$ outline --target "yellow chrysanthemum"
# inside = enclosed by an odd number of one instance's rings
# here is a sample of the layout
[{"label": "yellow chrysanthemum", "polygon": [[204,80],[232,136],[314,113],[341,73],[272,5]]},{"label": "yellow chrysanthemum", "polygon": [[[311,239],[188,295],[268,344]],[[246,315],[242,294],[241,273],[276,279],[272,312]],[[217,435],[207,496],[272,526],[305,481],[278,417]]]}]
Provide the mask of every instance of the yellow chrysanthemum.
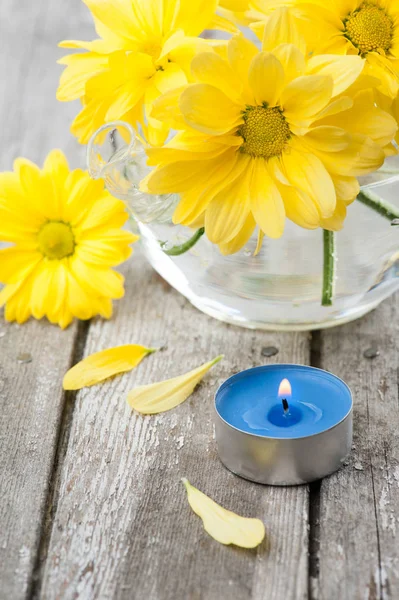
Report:
[{"label": "yellow chrysanthemum", "polygon": [[130,243],[137,241],[137,237],[121,229],[128,217],[122,202],[114,198],[105,190],[103,181],[93,181],[86,172],[79,170],[70,171],[65,157],[61,151],[55,149],[47,156],[42,170],[28,160],[16,159],[13,171],[0,174],[0,240],[14,245],[0,251],[0,282],[6,285],[0,293],[0,307],[5,305],[5,316],[8,321],[24,322],[31,316],[38,319],[45,317],[65,329],[74,318],[88,319],[98,314],[109,319],[112,313],[112,299],[120,298],[124,295],[123,276],[110,268],[124,262],[131,254]]},{"label": "yellow chrysanthemum", "polygon": [[391,141],[396,132],[396,123],[391,116],[376,107],[368,92],[358,92],[354,98],[342,94],[358,79],[364,63],[359,56],[331,56],[315,57],[316,62],[308,63],[300,50],[292,44],[276,44],[286,25],[284,10],[280,15],[276,12],[268,24],[270,35],[265,36],[262,52],[239,34],[228,42],[227,61],[214,53],[202,53],[193,59],[192,71],[197,83],[188,85],[182,90],[165,95],[154,107],[155,116],[166,119],[174,128],[182,130],[163,148],[148,149],[149,164],[157,167],[142,183],[142,189],[150,193],[181,193],[181,199],[174,216],[174,222],[190,226],[204,225],[209,239],[220,246],[222,253],[233,253],[242,247],[252,235],[256,225],[268,236],[276,238],[282,235],[286,216],[302,227],[311,229],[321,227],[335,230],[341,228],[346,214],[346,205],[354,200],[359,190],[356,177],[378,168],[384,161],[383,147]]},{"label": "yellow chrysanthemum", "polygon": [[[263,27],[273,10],[283,5],[291,7],[305,36],[311,51],[315,54],[323,53],[360,55],[366,62],[364,74],[379,79],[378,88],[382,93],[392,98],[397,95],[399,88],[399,0],[327,0],[248,0],[247,5],[237,16],[242,22],[249,23],[258,35],[262,36]],[[225,4],[234,10],[235,0],[225,0]]]},{"label": "yellow chrysanthemum", "polygon": [[71,130],[81,143],[87,143],[90,137],[101,125],[116,119],[124,120],[135,126],[138,122],[143,126],[146,139],[152,144],[163,143],[168,133],[168,127],[150,116],[150,110],[155,99],[167,91],[186,83],[188,79],[191,60],[196,53],[209,47],[209,42],[196,37],[208,26],[235,30],[229,22],[216,15],[218,0],[83,0],[94,16],[97,33],[101,38],[91,42],[65,41],[60,44],[63,48],[82,49],[89,52],[66,56],[58,62],[67,66],[61,77],[57,98],[61,101],[82,100],[83,108],[72,124]]}]

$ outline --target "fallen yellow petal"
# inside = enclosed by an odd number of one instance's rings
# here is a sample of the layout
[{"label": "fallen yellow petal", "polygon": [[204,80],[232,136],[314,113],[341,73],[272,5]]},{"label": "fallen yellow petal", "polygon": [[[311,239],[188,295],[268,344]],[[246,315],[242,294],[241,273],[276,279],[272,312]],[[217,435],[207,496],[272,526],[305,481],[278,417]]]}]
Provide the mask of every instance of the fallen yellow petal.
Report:
[{"label": "fallen yellow petal", "polygon": [[131,391],[128,396],[128,402],[130,407],[143,414],[154,414],[167,411],[177,406],[186,400],[192,393],[196,386],[210,369],[214,365],[224,357],[219,355],[217,358],[183,375],[164,381],[138,387]]},{"label": "fallen yellow petal", "polygon": [[225,509],[211,499],[199,490],[192,486],[188,480],[184,478],[182,480],[186,488],[188,497],[188,501],[193,511],[202,519],[205,531],[218,542],[226,545],[233,544],[245,548],[254,548],[262,542],[265,536],[265,528],[263,522],[255,518],[245,518]]},{"label": "fallen yellow petal", "polygon": [[146,355],[154,352],[157,350],[137,345],[130,344],[104,350],[93,354],[84,359],[69,370],[66,374],[63,381],[63,388],[66,390],[76,390],[96,384],[104,380],[117,374],[129,371],[136,367]]}]

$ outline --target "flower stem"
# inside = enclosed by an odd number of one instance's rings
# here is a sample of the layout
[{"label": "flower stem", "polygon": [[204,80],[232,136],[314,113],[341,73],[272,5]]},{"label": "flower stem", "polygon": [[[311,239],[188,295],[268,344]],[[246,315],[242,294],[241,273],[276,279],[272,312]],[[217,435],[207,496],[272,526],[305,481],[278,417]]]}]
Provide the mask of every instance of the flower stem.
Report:
[{"label": "flower stem", "polygon": [[333,295],[335,272],[335,233],[327,230],[323,230],[324,265],[323,272],[323,279],[322,302],[322,306],[331,306],[333,302]]},{"label": "flower stem", "polygon": [[164,250],[164,253],[170,256],[178,256],[185,253],[193,247],[205,233],[205,228],[199,228],[195,233],[189,240],[184,243],[180,245],[174,246],[168,250]]},{"label": "flower stem", "polygon": [[362,190],[357,197],[360,202],[372,209],[378,213],[382,216],[392,221],[399,218],[399,209],[393,205],[383,200],[377,195],[368,190]]}]

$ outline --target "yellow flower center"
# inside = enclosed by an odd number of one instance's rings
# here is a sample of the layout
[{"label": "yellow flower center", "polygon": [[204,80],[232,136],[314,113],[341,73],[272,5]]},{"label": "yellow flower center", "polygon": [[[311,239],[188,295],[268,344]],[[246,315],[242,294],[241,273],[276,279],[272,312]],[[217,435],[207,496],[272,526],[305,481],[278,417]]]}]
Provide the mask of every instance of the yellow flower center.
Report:
[{"label": "yellow flower center", "polygon": [[56,259],[60,260],[73,254],[75,247],[75,239],[70,225],[63,222],[51,221],[42,226],[37,239],[40,252],[46,257],[53,260]]},{"label": "yellow flower center", "polygon": [[381,50],[388,52],[391,46],[393,34],[393,22],[383,9],[374,4],[365,2],[356,10],[352,12],[344,22],[345,30],[344,34],[359,51],[362,56],[369,52]]},{"label": "yellow flower center", "polygon": [[248,106],[244,114],[244,124],[239,128],[238,133],[244,139],[244,143],[241,147],[241,151],[255,157],[259,157],[270,158],[281,154],[291,134],[289,126],[283,114],[282,110],[278,107],[269,107],[265,106]]}]

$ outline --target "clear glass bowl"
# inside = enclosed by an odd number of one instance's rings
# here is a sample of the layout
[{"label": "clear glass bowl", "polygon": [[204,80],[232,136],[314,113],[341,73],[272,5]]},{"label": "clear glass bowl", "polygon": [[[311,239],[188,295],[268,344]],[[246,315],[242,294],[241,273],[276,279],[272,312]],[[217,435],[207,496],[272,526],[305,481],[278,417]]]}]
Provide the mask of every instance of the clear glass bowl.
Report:
[{"label": "clear glass bowl", "polygon": [[[223,321],[249,328],[280,330],[304,330],[329,327],[347,322],[362,316],[399,288],[399,227],[393,227],[389,221],[357,201],[349,207],[344,229],[337,234],[337,258],[334,300],[332,307],[321,307],[323,259],[322,230],[307,231],[288,221],[283,237],[277,241],[265,238],[261,252],[255,258],[256,234],[240,252],[226,257],[205,236],[188,252],[179,256],[168,256],[164,250],[187,241],[193,236],[193,230],[172,224],[171,217],[178,200],[177,195],[151,196],[138,192],[138,183],[148,170],[143,150],[130,127],[120,122],[104,126],[93,138],[89,145],[88,158],[90,173],[95,177],[103,176],[111,193],[125,200],[138,224],[145,255],[155,270],[172,286],[189,299],[192,304],[204,312]],[[383,199],[399,208],[399,181],[388,164],[383,172],[379,172],[363,183]],[[394,167],[399,168],[397,158],[390,160]]]}]

